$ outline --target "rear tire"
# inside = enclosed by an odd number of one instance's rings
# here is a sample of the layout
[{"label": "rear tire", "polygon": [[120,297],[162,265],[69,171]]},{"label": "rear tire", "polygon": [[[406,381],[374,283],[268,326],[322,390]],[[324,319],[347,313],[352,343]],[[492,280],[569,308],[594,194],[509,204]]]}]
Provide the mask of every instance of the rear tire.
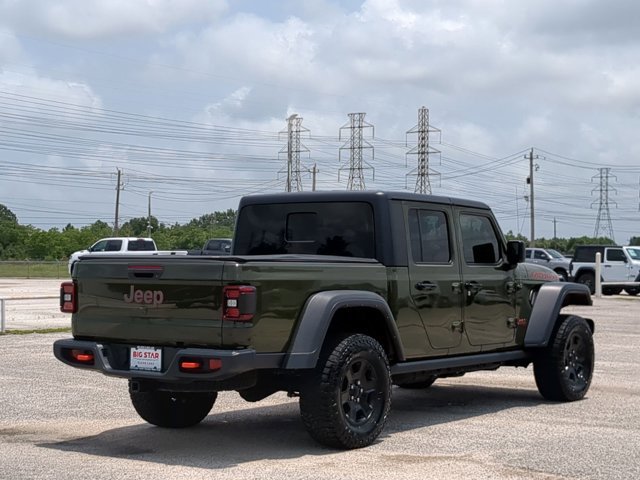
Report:
[{"label": "rear tire", "polygon": [[138,414],[147,422],[160,427],[169,428],[183,428],[193,426],[201,422],[210,412],[217,397],[217,392],[179,392],[152,391],[148,392],[130,392],[131,401]]},{"label": "rear tire", "polygon": [[560,319],[560,324],[550,341],[549,346],[539,353],[534,362],[534,374],[537,387],[544,398],[555,401],[574,401],[583,398],[589,388],[592,378],[594,362],[594,345],[591,331],[587,323],[583,318],[576,316],[567,316]]},{"label": "rear tire", "polygon": [[640,292],[640,287],[629,287],[624,289],[627,294],[631,296],[635,296],[639,294]]},{"label": "rear tire", "polygon": [[595,292],[595,275],[592,273],[582,273],[576,280],[577,283],[580,283],[588,286],[589,289],[592,296]]},{"label": "rear tire", "polygon": [[391,378],[389,365],[385,351],[375,339],[361,334],[355,334],[333,343],[326,348],[320,358],[314,374],[307,385],[301,390],[300,405],[301,416],[306,429],[315,440],[324,445],[336,448],[347,449],[361,448],[371,444],[383,430],[391,406]]}]

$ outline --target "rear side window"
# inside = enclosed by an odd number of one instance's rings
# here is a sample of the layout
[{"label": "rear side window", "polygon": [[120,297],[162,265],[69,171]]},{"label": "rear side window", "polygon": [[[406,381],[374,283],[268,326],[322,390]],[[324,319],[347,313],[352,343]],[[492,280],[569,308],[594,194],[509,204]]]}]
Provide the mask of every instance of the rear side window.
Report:
[{"label": "rear side window", "polygon": [[444,212],[419,209],[409,209],[409,231],[410,235],[412,256],[414,263],[448,263],[451,258],[449,240],[449,235],[446,216]]},{"label": "rear side window", "polygon": [[252,205],[245,206],[239,214],[234,250],[235,255],[299,254],[330,255],[369,258],[375,258],[375,245],[373,211],[370,204],[362,202],[335,202],[331,203],[307,203]]},{"label": "rear side window", "polygon": [[489,218],[481,215],[465,214],[460,214],[460,225],[465,262],[468,264],[497,264],[500,258],[500,243],[491,222]]},{"label": "rear side window", "polygon": [[139,239],[128,242],[128,251],[154,251],[156,250],[155,246],[153,242],[149,240]]}]

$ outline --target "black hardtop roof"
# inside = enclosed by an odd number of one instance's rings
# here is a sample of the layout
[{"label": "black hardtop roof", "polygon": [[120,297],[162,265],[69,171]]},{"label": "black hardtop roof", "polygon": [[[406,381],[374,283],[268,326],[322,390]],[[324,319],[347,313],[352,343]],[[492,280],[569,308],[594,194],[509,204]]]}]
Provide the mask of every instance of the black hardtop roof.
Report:
[{"label": "black hardtop roof", "polygon": [[363,191],[327,191],[305,192],[287,192],[271,194],[252,195],[243,197],[240,202],[239,209],[246,205],[308,202],[348,202],[359,201],[373,203],[377,203],[382,201],[399,200],[434,203],[485,209],[491,208],[484,203],[478,201],[449,197],[402,192],[367,190]]}]

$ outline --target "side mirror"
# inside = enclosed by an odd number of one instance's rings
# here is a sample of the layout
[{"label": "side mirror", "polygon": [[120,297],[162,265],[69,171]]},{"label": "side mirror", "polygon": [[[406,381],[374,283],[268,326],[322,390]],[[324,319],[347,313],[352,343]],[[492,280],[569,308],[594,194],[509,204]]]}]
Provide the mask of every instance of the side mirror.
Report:
[{"label": "side mirror", "polygon": [[514,266],[525,261],[525,247],[524,242],[515,240],[507,242],[507,261],[509,264]]}]

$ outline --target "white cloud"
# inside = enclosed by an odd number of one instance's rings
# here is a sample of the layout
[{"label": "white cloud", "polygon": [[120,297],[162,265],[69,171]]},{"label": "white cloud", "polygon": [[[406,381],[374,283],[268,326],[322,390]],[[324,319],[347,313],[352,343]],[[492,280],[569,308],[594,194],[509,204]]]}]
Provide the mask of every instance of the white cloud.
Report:
[{"label": "white cloud", "polygon": [[166,0],[69,0],[52,2],[48,0],[0,0],[0,16],[7,25],[36,32],[44,31],[57,36],[76,39],[90,39],[110,37],[117,37],[121,35],[132,36],[153,33],[158,34],[189,22],[205,22],[215,20],[226,8],[226,0],[182,0],[178,1]]}]

